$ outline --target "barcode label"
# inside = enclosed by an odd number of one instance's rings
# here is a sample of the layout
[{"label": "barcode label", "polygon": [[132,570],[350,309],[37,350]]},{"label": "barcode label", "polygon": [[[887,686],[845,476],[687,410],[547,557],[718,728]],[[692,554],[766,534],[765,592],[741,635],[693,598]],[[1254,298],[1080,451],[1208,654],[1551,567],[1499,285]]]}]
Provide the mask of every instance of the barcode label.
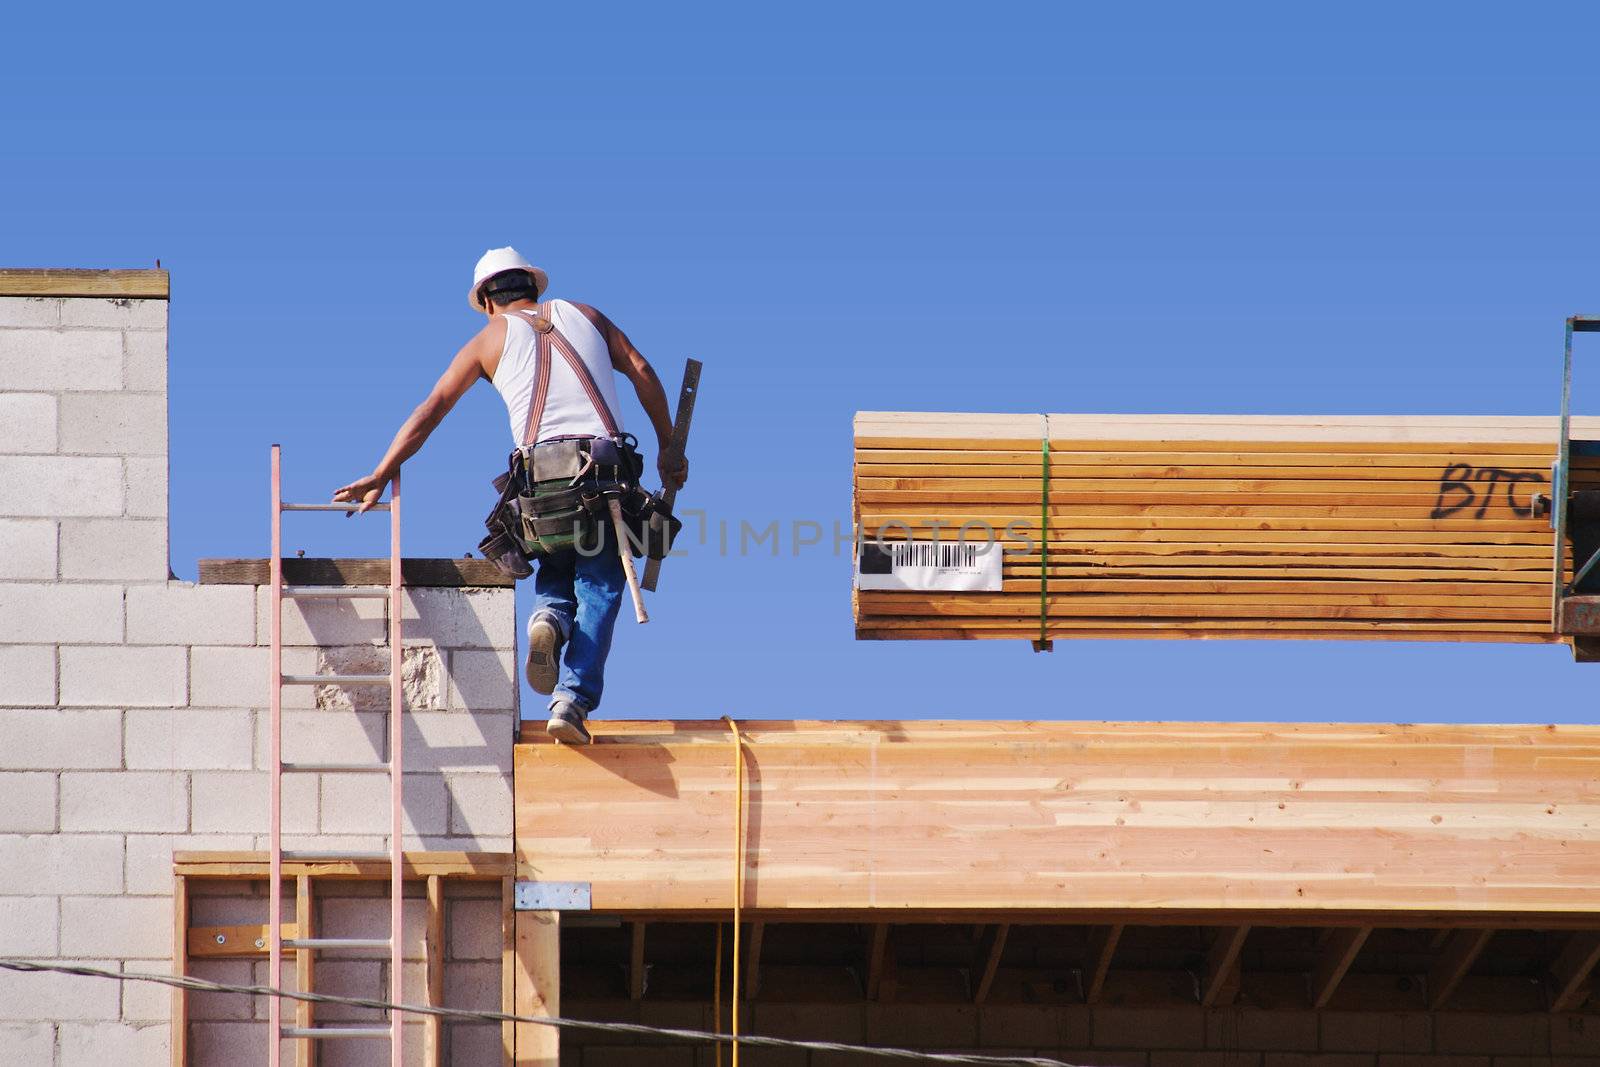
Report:
[{"label": "barcode label", "polygon": [[1002,548],[997,544],[965,544],[957,542],[924,543],[914,542],[884,543],[870,539],[862,545],[858,557],[856,580],[858,590],[1001,591]]}]

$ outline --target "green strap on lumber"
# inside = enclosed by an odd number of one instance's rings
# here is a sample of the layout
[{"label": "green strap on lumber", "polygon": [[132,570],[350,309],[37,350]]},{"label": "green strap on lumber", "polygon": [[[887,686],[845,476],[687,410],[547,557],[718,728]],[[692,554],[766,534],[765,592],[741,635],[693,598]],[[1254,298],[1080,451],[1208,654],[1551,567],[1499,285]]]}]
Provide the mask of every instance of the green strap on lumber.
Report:
[{"label": "green strap on lumber", "polygon": [[1050,484],[1050,447],[1048,415],[1043,415],[1044,424],[1041,439],[1042,474],[1040,547],[1040,583],[1040,625],[1039,638],[1035,645],[1035,651],[1043,651],[1048,642],[1047,622],[1048,614],[1048,569],[1049,500]]}]

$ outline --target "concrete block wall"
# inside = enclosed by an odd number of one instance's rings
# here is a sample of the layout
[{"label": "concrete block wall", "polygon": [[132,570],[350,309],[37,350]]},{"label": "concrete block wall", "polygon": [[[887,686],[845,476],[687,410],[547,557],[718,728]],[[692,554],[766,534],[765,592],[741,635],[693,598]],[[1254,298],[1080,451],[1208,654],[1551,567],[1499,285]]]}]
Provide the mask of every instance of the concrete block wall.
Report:
[{"label": "concrete block wall", "polygon": [[[92,961],[124,969],[167,970],[173,941],[171,854],[176,849],[264,849],[267,829],[266,593],[253,586],[197,585],[169,580],[168,552],[166,299],[0,296],[0,955]],[[511,752],[516,713],[513,592],[508,589],[417,589],[407,599],[407,847],[505,851],[512,847]],[[168,1063],[166,991],[93,979],[0,972],[0,1063],[63,1067],[112,1062],[137,1067]],[[387,816],[386,780],[330,775],[286,780],[284,816],[289,845],[381,849]],[[369,709],[367,692],[286,690],[286,758],[354,760],[385,757],[383,711]],[[381,658],[386,604],[356,602],[285,611],[286,671]]]}]

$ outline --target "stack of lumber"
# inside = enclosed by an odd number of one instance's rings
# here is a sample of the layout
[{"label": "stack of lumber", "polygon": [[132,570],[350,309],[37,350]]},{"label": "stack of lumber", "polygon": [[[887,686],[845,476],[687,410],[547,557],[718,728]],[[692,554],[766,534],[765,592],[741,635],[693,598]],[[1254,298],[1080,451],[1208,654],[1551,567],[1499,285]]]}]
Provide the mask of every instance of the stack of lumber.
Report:
[{"label": "stack of lumber", "polygon": [[[854,614],[859,638],[1283,638],[1551,642],[1553,534],[1533,494],[1548,496],[1559,431],[1555,417],[1007,415],[863,412],[855,419],[855,516],[870,539],[928,541],[950,541],[964,522],[996,530],[1007,551],[1000,592],[857,591]],[[1598,461],[1579,459],[1572,487],[1600,487]],[[1574,420],[1574,438],[1600,439],[1600,419]]]}]

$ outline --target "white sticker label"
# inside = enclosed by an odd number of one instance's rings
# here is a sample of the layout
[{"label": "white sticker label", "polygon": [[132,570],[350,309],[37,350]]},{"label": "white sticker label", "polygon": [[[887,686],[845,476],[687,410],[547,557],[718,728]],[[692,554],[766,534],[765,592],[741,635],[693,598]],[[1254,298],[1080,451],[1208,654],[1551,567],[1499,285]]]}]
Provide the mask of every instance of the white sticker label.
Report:
[{"label": "white sticker label", "polygon": [[999,592],[1002,588],[1002,548],[998,543],[920,542],[883,542],[868,540],[861,545],[857,566],[857,588],[863,590],[968,591]]}]

